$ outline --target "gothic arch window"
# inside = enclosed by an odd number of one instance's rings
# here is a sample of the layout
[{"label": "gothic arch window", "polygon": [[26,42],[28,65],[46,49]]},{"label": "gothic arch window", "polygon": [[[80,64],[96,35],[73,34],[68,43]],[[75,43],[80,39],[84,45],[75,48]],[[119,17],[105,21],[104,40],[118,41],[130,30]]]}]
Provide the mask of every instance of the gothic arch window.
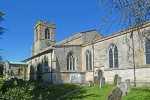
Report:
[{"label": "gothic arch window", "polygon": [[45,31],[45,39],[50,39],[50,33],[48,28],[46,28]]},{"label": "gothic arch window", "polygon": [[30,73],[34,73],[34,69],[32,65],[30,67]]},{"label": "gothic arch window", "polygon": [[147,40],[145,45],[146,49],[146,64],[150,64],[150,40]]},{"label": "gothic arch window", "polygon": [[113,44],[110,46],[109,53],[109,68],[118,68],[119,67],[118,60],[118,51],[117,47]]},{"label": "gothic arch window", "polygon": [[67,59],[67,71],[75,71],[75,58],[72,52],[70,52],[69,54],[68,52]]},{"label": "gothic arch window", "polygon": [[91,52],[87,51],[86,54],[86,70],[92,70],[92,63],[91,56]]},{"label": "gothic arch window", "polygon": [[45,55],[44,60],[45,68],[45,72],[48,72],[48,60]]}]

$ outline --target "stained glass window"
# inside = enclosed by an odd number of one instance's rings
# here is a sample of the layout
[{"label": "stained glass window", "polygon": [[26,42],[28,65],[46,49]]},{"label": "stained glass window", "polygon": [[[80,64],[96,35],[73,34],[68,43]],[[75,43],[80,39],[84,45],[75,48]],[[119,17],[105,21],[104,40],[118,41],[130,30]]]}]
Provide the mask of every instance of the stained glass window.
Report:
[{"label": "stained glass window", "polygon": [[115,64],[114,62],[115,65],[113,66],[118,67],[118,52],[117,47],[115,47],[114,52],[114,60]]},{"label": "stained glass window", "polygon": [[86,53],[86,70],[92,70],[92,65],[91,54],[88,50]]},{"label": "stained glass window", "polygon": [[109,67],[112,68],[113,68],[113,56],[112,49],[110,49],[109,52]]},{"label": "stained glass window", "polygon": [[110,47],[109,54],[109,68],[115,68],[119,67],[118,60],[118,50],[116,46],[115,45],[111,45]]},{"label": "stained glass window", "polygon": [[150,64],[150,40],[147,40],[146,45],[146,64]]}]

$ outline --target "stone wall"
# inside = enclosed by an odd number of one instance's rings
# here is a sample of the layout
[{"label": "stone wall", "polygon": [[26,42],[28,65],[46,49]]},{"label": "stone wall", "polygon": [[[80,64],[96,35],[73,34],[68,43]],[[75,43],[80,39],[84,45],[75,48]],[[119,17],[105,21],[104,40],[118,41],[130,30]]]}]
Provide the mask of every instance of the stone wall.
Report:
[{"label": "stone wall", "polygon": [[54,50],[56,58],[56,71],[59,72],[67,72],[67,56],[69,52],[72,52],[75,57],[75,72],[81,72],[82,68],[82,64],[81,66],[82,61],[81,50],[82,49],[81,46],[55,46]]}]

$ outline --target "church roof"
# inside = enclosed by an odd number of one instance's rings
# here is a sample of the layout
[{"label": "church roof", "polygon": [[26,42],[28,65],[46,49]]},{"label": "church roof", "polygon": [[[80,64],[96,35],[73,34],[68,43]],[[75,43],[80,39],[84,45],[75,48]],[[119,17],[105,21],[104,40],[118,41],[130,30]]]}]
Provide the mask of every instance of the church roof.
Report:
[{"label": "church roof", "polygon": [[23,62],[11,62],[9,61],[10,64],[16,64],[25,65],[29,65],[27,63]]}]

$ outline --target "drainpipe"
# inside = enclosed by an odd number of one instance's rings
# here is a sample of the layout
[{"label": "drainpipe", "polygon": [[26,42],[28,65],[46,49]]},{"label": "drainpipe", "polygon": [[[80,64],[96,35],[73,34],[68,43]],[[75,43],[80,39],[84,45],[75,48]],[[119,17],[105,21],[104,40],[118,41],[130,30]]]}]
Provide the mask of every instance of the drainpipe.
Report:
[{"label": "drainpipe", "polygon": [[94,82],[94,43],[92,43],[93,55],[93,84]]},{"label": "drainpipe", "polygon": [[53,48],[49,49],[51,50],[51,85],[52,83],[52,56]]},{"label": "drainpipe", "polygon": [[135,65],[134,52],[134,46],[133,33],[133,29],[131,35],[132,39],[133,51],[133,59],[134,71],[134,85],[136,88],[136,80],[135,69]]}]

